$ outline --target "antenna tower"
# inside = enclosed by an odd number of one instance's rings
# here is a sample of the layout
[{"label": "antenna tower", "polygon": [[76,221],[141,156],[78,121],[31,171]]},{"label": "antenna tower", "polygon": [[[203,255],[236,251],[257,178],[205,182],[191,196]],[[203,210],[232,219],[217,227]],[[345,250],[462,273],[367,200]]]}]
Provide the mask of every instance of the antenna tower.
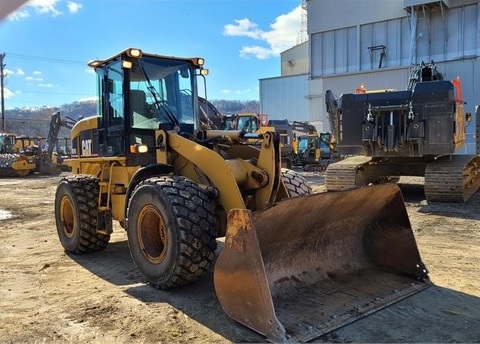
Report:
[{"label": "antenna tower", "polygon": [[305,0],[301,0],[301,25],[300,32],[297,39],[297,44],[305,43],[308,39],[307,28],[307,1]]}]

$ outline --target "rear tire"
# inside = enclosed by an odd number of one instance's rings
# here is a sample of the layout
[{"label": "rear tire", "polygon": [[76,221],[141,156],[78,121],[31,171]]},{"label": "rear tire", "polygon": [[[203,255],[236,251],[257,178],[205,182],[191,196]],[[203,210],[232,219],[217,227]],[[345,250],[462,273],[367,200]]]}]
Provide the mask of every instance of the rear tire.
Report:
[{"label": "rear tire", "polygon": [[215,217],[208,197],[198,185],[182,177],[176,176],[167,176],[148,179],[137,185],[130,198],[127,211],[127,234],[131,255],[136,265],[150,284],[159,289],[166,289],[189,284],[200,278],[211,266],[215,255],[217,231]]},{"label": "rear tire", "polygon": [[57,188],[55,199],[55,213],[57,232],[61,243],[65,250],[72,253],[77,254],[100,250],[106,247],[111,235],[97,233],[97,211],[99,191],[99,180],[94,176],[76,175],[78,176],[68,177],[61,180]]},{"label": "rear tire", "polygon": [[312,188],[308,184],[307,180],[297,172],[293,170],[282,168],[281,172],[284,184],[288,191],[290,197],[294,197],[296,196],[312,194],[313,192]]}]

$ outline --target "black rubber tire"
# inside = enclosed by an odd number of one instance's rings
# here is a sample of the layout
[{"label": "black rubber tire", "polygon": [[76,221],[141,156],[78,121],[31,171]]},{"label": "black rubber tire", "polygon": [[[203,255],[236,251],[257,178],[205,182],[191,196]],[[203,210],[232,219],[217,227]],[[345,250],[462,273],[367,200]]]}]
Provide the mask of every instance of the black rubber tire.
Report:
[{"label": "black rubber tire", "polygon": [[62,179],[57,187],[55,198],[55,214],[57,231],[61,244],[67,252],[78,254],[101,250],[107,246],[110,239],[110,235],[102,234],[97,232],[97,211],[99,191],[99,181],[96,177],[84,175],[77,175],[67,177]]},{"label": "black rubber tire", "polygon": [[312,188],[308,184],[307,180],[297,172],[293,170],[282,168],[281,172],[284,184],[288,191],[290,197],[294,197],[304,195],[312,194],[313,192]]},{"label": "black rubber tire", "polygon": [[166,289],[189,284],[199,279],[212,265],[215,255],[217,231],[216,220],[207,195],[198,185],[183,177],[177,176],[164,176],[145,180],[136,186],[128,202],[126,228],[131,255],[136,265],[152,286],[161,289]]}]

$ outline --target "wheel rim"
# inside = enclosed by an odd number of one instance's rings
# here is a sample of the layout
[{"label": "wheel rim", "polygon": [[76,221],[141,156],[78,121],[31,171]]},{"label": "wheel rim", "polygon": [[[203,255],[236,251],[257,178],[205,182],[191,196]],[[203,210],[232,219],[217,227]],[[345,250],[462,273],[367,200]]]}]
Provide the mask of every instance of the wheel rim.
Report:
[{"label": "wheel rim", "polygon": [[164,260],[167,253],[167,247],[168,239],[166,222],[157,208],[151,205],[147,205],[140,211],[137,223],[137,237],[140,248],[141,251],[149,262],[153,264],[159,264]]},{"label": "wheel rim", "polygon": [[72,202],[67,196],[62,198],[60,206],[60,214],[63,232],[66,237],[70,239],[74,237],[75,233],[75,223],[74,208]]}]

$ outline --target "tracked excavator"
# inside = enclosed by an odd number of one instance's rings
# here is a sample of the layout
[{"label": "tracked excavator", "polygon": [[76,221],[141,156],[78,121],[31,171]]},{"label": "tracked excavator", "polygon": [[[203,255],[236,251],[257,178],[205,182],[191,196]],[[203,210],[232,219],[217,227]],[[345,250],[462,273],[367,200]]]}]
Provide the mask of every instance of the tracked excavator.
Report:
[{"label": "tracked excavator", "polygon": [[247,142],[253,145],[260,145],[262,140],[255,136],[258,134],[262,134],[270,131],[279,133],[281,156],[282,167],[288,168],[292,168],[292,159],[291,154],[293,149],[292,144],[292,129],[290,124],[287,119],[281,120],[269,120],[267,114],[260,114],[253,112],[242,112],[224,116],[222,130],[239,130],[246,134],[255,134],[250,136],[247,141]]},{"label": "tracked excavator", "polygon": [[480,155],[455,154],[465,145],[466,136],[465,129],[471,119],[471,113],[464,113],[464,103],[459,77],[452,81],[444,80],[433,61],[427,64],[423,63],[415,67],[412,71],[407,89],[403,91],[381,91],[369,92],[363,87],[356,93],[342,94],[337,101],[329,90],[326,94],[327,106],[338,142],[337,147],[339,153],[350,156],[343,160],[329,165],[326,171],[326,190],[340,190],[372,183],[381,183],[398,176],[424,176],[424,190],[427,201],[464,202],[480,187]]},{"label": "tracked excavator", "polygon": [[256,134],[262,145],[254,146],[245,143],[250,136],[240,130],[206,130],[201,127],[197,91],[198,76],[207,74],[202,58],[184,58],[151,54],[131,47],[107,59],[91,61],[88,65],[96,71],[99,102],[98,115],[79,120],[71,129],[72,149],[72,174],[62,178],[57,187],[55,198],[56,229],[63,248],[73,254],[83,254],[103,249],[109,244],[114,219],[126,230],[129,249],[135,265],[153,288],[168,289],[194,283],[212,269],[214,286],[219,303],[230,317],[275,342],[308,341],[426,288],[431,284],[417,247],[401,193],[396,185],[369,186],[347,191],[313,194],[305,179],[293,171],[281,168],[279,133]]},{"label": "tracked excavator", "polygon": [[69,166],[64,164],[63,161],[70,156],[70,153],[64,152],[60,149],[58,136],[59,132],[62,127],[69,129],[72,129],[76,121],[72,118],[68,116],[64,118],[61,117],[60,110],[52,114],[49,126],[49,131],[46,140],[46,145],[47,149],[43,152],[42,151],[40,166],[40,172],[44,174],[59,174],[62,170],[69,171]]},{"label": "tracked excavator", "polygon": [[332,138],[330,132],[323,132],[319,134],[314,125],[309,122],[301,121],[293,121],[291,123],[293,135],[292,154],[293,166],[302,166],[305,171],[324,171],[333,157],[333,152],[334,148],[332,144]]}]

